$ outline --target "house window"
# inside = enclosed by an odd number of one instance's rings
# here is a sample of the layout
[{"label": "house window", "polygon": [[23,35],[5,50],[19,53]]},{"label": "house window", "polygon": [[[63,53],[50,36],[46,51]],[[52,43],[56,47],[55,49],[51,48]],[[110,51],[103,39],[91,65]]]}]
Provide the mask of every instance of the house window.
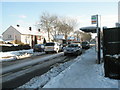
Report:
[{"label": "house window", "polygon": [[11,38],[13,36],[9,35],[8,34],[8,38]]}]

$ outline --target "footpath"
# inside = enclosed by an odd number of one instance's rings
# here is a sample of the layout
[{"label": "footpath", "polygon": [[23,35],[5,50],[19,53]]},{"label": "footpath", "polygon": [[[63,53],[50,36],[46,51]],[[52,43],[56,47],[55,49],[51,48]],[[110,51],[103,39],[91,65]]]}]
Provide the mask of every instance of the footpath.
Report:
[{"label": "footpath", "polygon": [[48,82],[43,88],[118,88],[120,83],[118,80],[108,78],[104,77],[104,65],[103,63],[99,64],[96,63],[97,54],[95,50],[95,47],[93,47],[91,48],[85,52],[86,53],[82,55],[77,57],[76,60],[77,61],[73,63],[73,64],[63,71],[58,75]]}]

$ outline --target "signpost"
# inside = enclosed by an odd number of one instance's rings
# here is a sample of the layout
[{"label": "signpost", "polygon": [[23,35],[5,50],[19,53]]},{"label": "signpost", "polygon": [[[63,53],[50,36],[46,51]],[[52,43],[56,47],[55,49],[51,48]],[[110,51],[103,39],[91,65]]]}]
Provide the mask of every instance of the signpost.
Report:
[{"label": "signpost", "polygon": [[93,15],[91,18],[91,23],[93,24],[97,24],[97,15]]},{"label": "signpost", "polygon": [[98,49],[97,47],[98,50],[96,50],[98,54],[97,53],[98,64],[100,64],[101,54],[101,49],[100,42],[101,44],[100,39],[100,29],[98,27],[98,15],[93,15],[91,18],[91,22],[92,24],[96,24],[97,37],[98,47],[97,45]]}]

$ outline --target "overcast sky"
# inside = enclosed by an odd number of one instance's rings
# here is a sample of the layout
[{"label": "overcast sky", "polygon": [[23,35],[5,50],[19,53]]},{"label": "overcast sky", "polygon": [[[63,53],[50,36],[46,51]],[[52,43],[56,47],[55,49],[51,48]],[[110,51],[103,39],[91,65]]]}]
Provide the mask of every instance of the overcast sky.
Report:
[{"label": "overcast sky", "polygon": [[[2,17],[1,15],[2,23],[2,31],[0,28],[0,34],[4,31],[11,25],[15,25],[19,24],[24,27],[28,27],[30,26],[35,27],[36,22],[40,21],[39,20],[39,18],[44,11],[48,12],[51,14],[55,14],[59,16],[71,17],[72,18],[76,19],[78,23],[78,25],[77,29],[81,28],[79,27],[91,26],[91,15],[96,15],[96,14],[100,15],[99,18],[99,23],[101,23],[101,26],[114,27],[115,27],[115,23],[118,22],[118,2],[115,0],[109,0],[112,2],[109,2],[106,0],[106,2],[91,2],[93,1],[87,2],[71,2],[72,0],[69,2],[34,2],[29,0],[29,2],[15,2],[12,0],[13,2],[6,2],[5,1],[0,3],[0,8],[2,8]],[[101,16],[101,21],[100,19]]]}]

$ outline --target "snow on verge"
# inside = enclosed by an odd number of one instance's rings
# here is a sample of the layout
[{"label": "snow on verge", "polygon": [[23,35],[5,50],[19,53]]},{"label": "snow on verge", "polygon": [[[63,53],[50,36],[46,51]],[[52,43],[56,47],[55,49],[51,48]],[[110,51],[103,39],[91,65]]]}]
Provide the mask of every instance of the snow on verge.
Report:
[{"label": "snow on verge", "polygon": [[116,59],[120,58],[120,54],[117,54],[113,55],[105,55],[111,58],[115,58]]},{"label": "snow on verge", "polygon": [[33,49],[28,49],[30,50],[24,50],[14,51],[4,52],[0,52],[0,62],[5,61],[10,61],[24,58],[34,56],[43,54],[45,52],[33,52]]}]

